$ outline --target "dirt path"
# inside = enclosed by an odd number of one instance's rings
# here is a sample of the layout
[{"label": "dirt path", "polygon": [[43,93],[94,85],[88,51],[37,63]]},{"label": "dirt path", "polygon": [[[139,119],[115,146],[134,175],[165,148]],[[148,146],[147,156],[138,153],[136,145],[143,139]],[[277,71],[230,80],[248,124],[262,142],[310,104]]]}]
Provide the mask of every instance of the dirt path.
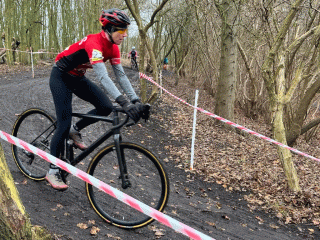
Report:
[{"label": "dirt path", "polygon": [[[157,155],[161,159],[166,160],[164,163],[169,175],[171,183],[171,189],[168,206],[165,210],[166,214],[216,239],[300,239],[320,239],[319,230],[309,236],[307,225],[282,225],[274,218],[270,217],[266,213],[251,211],[243,199],[243,195],[227,192],[220,185],[206,182],[175,166],[165,147],[168,143],[183,146],[183,141],[173,141],[164,126],[162,115],[170,116],[172,109],[168,108],[159,108],[159,103],[153,106],[153,114],[149,122],[139,124],[124,132],[125,138],[131,141],[144,145]],[[6,142],[2,141],[7,161],[24,204],[29,214],[33,224],[45,226],[60,239],[72,239],[76,240],[99,239],[172,239],[179,240],[188,238],[157,222],[141,229],[133,230],[125,230],[114,227],[102,221],[90,206],[85,193],[84,183],[74,177],[69,177],[70,187],[66,192],[59,192],[54,190],[45,182],[34,182],[23,177],[14,163],[11,153],[10,145]],[[54,108],[48,85],[50,69],[38,69],[34,80],[31,76],[31,72],[24,72],[13,74],[0,74],[0,129],[10,134],[17,114],[31,107],[40,107],[52,112]],[[100,124],[88,127],[83,134],[86,141],[92,141],[95,130],[99,132]],[[78,111],[87,111],[92,107],[81,100],[74,98],[74,109]],[[138,74],[129,69],[125,69],[131,79],[138,85]],[[95,236],[90,235],[91,226],[97,226],[101,231]],[[77,226],[80,222],[88,225],[88,229],[82,229]],[[83,165],[78,165],[81,169],[85,170],[89,160]],[[89,72],[89,76],[93,74]]]}]

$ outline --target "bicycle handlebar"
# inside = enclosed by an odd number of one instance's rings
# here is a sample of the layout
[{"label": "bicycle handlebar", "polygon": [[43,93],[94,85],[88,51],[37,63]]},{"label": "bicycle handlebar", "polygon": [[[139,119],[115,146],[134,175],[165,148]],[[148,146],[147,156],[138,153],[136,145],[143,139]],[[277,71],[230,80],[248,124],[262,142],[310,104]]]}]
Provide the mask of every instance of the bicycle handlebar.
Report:
[{"label": "bicycle handlebar", "polygon": [[[130,119],[128,115],[125,112],[122,107],[115,105],[117,106],[113,106],[113,111],[120,112],[125,114],[125,118],[118,124],[114,126],[112,126],[112,130],[119,128],[120,128],[125,125],[128,127],[137,124],[133,120],[129,121]],[[87,114],[77,113],[72,113],[72,117],[73,116],[81,118],[89,118],[106,122],[110,122],[111,123],[113,122],[113,118],[108,116],[103,116]],[[144,104],[144,110],[141,117],[143,120],[144,118],[146,122],[147,121],[149,117],[150,109],[151,106],[148,104]]]}]

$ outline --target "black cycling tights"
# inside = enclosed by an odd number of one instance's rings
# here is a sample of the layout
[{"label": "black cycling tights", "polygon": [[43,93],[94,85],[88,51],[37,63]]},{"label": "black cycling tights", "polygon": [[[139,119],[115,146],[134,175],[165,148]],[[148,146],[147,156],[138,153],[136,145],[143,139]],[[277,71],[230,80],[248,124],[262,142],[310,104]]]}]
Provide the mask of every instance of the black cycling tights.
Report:
[{"label": "black cycling tights", "polygon": [[[80,98],[94,105],[95,108],[87,113],[108,116],[112,111],[112,103],[108,97],[99,86],[98,86],[85,77],[74,77],[59,70],[59,68],[55,66],[52,70],[50,78],[50,87],[55,105],[57,120],[57,128],[52,139],[50,147],[50,153],[56,157],[60,157],[60,153],[62,153],[65,139],[67,138],[70,130],[72,118],[72,93],[73,93]],[[76,123],[76,125],[79,130],[97,121],[95,120],[83,119]]]}]

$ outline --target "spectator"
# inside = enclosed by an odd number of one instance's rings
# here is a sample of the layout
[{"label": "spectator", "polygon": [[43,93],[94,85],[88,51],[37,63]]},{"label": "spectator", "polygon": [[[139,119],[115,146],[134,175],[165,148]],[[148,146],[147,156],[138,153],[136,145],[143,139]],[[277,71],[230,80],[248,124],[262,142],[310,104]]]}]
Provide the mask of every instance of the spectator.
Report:
[{"label": "spectator", "polygon": [[164,64],[163,67],[164,70],[167,70],[168,63],[168,59],[169,58],[165,57],[163,63]]}]

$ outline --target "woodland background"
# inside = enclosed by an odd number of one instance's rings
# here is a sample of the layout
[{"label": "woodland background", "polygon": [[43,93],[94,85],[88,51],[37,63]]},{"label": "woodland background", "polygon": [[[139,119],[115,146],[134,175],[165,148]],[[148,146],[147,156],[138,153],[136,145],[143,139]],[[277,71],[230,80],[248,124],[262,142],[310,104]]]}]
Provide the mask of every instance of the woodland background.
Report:
[{"label": "woodland background", "polygon": [[[83,0],[0,0],[0,30],[3,47],[7,49],[6,64],[30,64],[30,55],[23,52],[10,53],[15,41],[20,41],[19,50],[36,52],[40,51],[53,53],[35,55],[35,62],[54,58],[56,53],[89,34],[101,31],[98,20],[101,10],[115,7],[126,10],[131,17],[133,22],[127,38],[121,46],[121,51],[125,56],[134,45],[138,49],[140,71],[150,73],[155,80],[159,82],[159,73],[164,58],[168,56],[170,69],[177,74],[173,86],[177,88],[184,86],[186,94],[191,89],[203,89],[212,103],[212,112],[231,121],[239,120],[235,113],[241,112],[242,116],[266,127],[266,135],[282,143],[294,146],[301,141],[308,145],[317,140],[318,126],[320,119],[318,114],[320,103],[319,99],[320,81],[319,76],[320,0],[213,0],[175,0],[149,1],[127,0],[123,1]],[[263,187],[270,188],[273,182],[284,181],[284,194],[291,194],[285,202],[292,207],[310,207],[314,209],[305,216],[296,214],[274,201],[269,201],[267,208],[278,209],[286,222],[312,221],[317,226],[320,221],[320,213],[317,209],[320,205],[318,188],[310,180],[318,182],[319,178],[317,167],[297,165],[295,157],[290,151],[279,147],[277,151],[279,160],[274,163],[282,169],[281,176],[272,176],[273,169],[266,166],[264,178],[268,183]],[[158,95],[158,91],[155,87],[148,93],[146,82],[141,79],[141,96],[144,102],[154,102]],[[232,185],[235,181],[244,186],[246,178],[237,179],[236,173],[229,181],[212,171],[206,172],[212,179]],[[185,96],[190,103],[193,96],[193,92]],[[265,203],[267,194],[259,199]],[[306,185],[305,175],[311,176]],[[261,176],[247,176],[259,180]],[[240,155],[240,163],[245,160]],[[205,166],[212,164],[208,160]]]}]

